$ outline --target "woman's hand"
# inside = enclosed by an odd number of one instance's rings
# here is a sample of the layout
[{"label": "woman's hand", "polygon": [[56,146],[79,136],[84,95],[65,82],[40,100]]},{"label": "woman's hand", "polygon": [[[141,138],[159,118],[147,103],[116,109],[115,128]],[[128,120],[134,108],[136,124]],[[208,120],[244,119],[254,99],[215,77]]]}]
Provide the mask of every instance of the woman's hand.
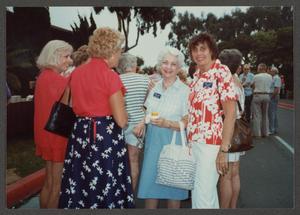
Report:
[{"label": "woman's hand", "polygon": [[144,122],[142,122],[138,124],[133,128],[133,134],[137,137],[142,137],[144,132],[145,126]]},{"label": "woman's hand", "polygon": [[166,119],[162,118],[158,118],[156,119],[151,119],[150,122],[154,125],[158,126],[159,127],[169,127]]},{"label": "woman's hand", "polygon": [[220,175],[224,175],[227,174],[228,170],[229,170],[228,157],[228,153],[227,153],[220,151],[219,150],[216,160],[216,165],[217,171]]}]

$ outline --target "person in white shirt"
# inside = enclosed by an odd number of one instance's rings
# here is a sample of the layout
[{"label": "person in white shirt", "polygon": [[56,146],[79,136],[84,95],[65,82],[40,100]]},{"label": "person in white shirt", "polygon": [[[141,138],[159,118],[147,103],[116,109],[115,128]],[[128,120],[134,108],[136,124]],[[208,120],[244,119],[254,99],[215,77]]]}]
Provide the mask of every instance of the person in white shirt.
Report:
[{"label": "person in white shirt", "polygon": [[267,67],[265,63],[260,63],[257,68],[257,70],[258,74],[255,75],[253,79],[253,97],[252,104],[253,122],[253,126],[252,130],[253,132],[253,136],[258,137],[265,137],[269,135],[269,126],[268,111],[270,99],[270,93],[272,82],[272,76],[266,72]]},{"label": "person in white shirt", "polygon": [[277,112],[277,108],[281,86],[281,80],[278,74],[279,73],[277,68],[276,67],[272,67],[270,70],[270,76],[271,74],[273,79],[270,92],[270,100],[268,113],[269,115],[269,133],[272,134],[276,134],[278,131],[278,123]]}]

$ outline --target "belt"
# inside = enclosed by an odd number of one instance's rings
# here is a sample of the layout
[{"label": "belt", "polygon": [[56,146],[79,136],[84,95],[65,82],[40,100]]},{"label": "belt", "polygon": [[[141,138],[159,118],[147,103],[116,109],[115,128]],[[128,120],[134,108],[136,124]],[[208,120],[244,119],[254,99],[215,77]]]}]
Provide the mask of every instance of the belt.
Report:
[{"label": "belt", "polygon": [[263,92],[255,92],[252,94],[269,94],[271,93]]}]

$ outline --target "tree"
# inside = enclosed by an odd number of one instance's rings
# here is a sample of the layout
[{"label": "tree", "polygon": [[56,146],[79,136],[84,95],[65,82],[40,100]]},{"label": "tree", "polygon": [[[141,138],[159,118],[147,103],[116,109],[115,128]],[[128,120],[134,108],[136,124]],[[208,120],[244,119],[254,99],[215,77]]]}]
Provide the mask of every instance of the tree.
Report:
[{"label": "tree", "polygon": [[[171,22],[175,14],[175,10],[171,7],[107,7],[110,12],[116,14],[118,21],[118,30],[124,33],[125,37],[125,51],[128,51],[133,48],[137,46],[140,35],[151,32],[156,38],[157,34],[158,26],[162,29],[165,29],[166,25]],[[137,35],[134,44],[129,44],[130,24],[134,19],[136,22]],[[103,11],[105,7],[94,7],[94,11],[98,14]]]},{"label": "tree", "polygon": [[187,46],[189,41],[192,36],[200,32],[205,30],[204,23],[202,19],[194,16],[193,14],[186,12],[183,14],[179,13],[178,16],[178,20],[177,22],[173,21],[171,27],[171,31],[169,34],[169,42],[168,44],[182,51],[186,57],[186,63],[189,62]]},{"label": "tree", "polygon": [[267,65],[271,65],[273,63],[274,55],[274,50],[276,49],[276,45],[277,37],[276,33],[273,29],[272,31],[266,31],[268,32],[260,31],[258,32],[253,35],[253,43],[251,53],[252,51],[252,55],[256,56],[256,63],[260,63],[263,62],[267,64]]},{"label": "tree", "polygon": [[31,88],[29,90],[29,81],[35,80],[38,73],[38,69],[35,64],[36,57],[39,53],[42,47],[51,37],[50,29],[51,25],[50,22],[49,9],[46,7],[14,7],[12,12],[6,10],[6,25],[7,23],[6,36],[7,40],[6,47],[6,64],[7,82],[13,94],[18,94],[22,96],[26,96],[33,93]]},{"label": "tree", "polygon": [[90,15],[90,20],[91,26],[88,22],[87,18],[85,17],[83,17],[78,14],[79,22],[80,20],[79,27],[75,22],[73,27],[73,25],[71,25],[71,26],[73,33],[74,37],[73,37],[74,39],[72,43],[74,47],[74,49],[76,49],[83,45],[88,44],[88,41],[89,37],[93,32],[96,28],[96,24],[93,17],[92,12]]},{"label": "tree", "polygon": [[206,31],[212,33],[216,38],[219,50],[227,48],[237,48],[242,52],[245,62],[255,65],[262,62],[279,67],[286,75],[287,85],[287,89],[293,88],[293,39],[293,7],[250,7],[245,13],[238,9],[232,12],[232,14],[217,18],[212,14],[208,14],[206,18],[201,15],[197,17],[187,12],[183,14],[178,14],[178,20],[172,22],[171,28],[172,30],[169,36],[169,44],[181,50],[186,55],[186,63],[189,64],[190,60],[187,53],[188,42],[191,37],[197,33]]}]

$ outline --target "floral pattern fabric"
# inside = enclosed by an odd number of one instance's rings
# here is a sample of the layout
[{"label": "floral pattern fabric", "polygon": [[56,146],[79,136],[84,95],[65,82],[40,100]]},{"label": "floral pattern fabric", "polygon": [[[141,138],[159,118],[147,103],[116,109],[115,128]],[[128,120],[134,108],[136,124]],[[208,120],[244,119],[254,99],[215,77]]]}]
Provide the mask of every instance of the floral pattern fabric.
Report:
[{"label": "floral pattern fabric", "polygon": [[194,78],[190,85],[191,90],[189,97],[189,116],[187,129],[188,135],[188,140],[190,143],[197,142],[209,144],[220,145],[222,141],[222,135],[223,125],[222,116],[223,112],[220,101],[237,100],[238,96],[234,86],[233,78],[227,66],[221,64],[218,58],[208,71],[200,74],[199,70],[194,74]]},{"label": "floral pattern fabric", "polygon": [[115,122],[111,116],[105,117],[97,117],[93,118],[85,117],[79,117],[74,126],[67,148],[63,171],[62,181],[59,204],[59,208],[70,208],[74,209],[87,208],[91,209],[102,208],[134,208],[134,202],[132,188],[131,179],[128,161],[128,153],[125,144],[122,130]]}]

